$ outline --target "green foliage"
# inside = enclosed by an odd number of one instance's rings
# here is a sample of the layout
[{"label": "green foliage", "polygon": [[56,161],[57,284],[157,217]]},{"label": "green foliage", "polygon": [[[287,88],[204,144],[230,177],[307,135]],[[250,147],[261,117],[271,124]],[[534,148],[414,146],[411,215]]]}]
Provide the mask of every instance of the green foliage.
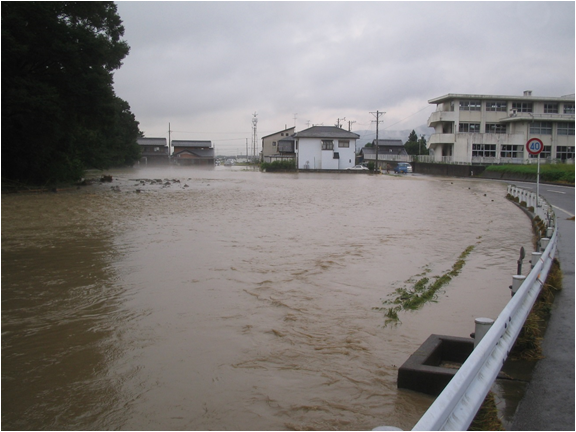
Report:
[{"label": "green foliage", "polygon": [[426,147],[426,140],[423,135],[419,140],[416,133],[413,129],[409,136],[408,141],[404,145],[406,152],[410,155],[428,155],[429,151]]},{"label": "green foliage", "polygon": [[466,257],[471,253],[475,246],[473,245],[465,249],[449,271],[440,276],[436,277],[434,282],[429,284],[430,281],[428,277],[422,277],[413,285],[411,289],[404,287],[396,289],[392,295],[394,299],[383,301],[383,305],[395,305],[388,307],[374,309],[384,311],[386,318],[386,324],[395,323],[399,322],[398,312],[402,310],[418,310],[424,303],[436,301],[437,293],[442,287],[450,282],[454,277],[458,276],[465,264]]},{"label": "green foliage", "polygon": [[371,161],[366,164],[368,169],[369,169],[369,171],[373,172],[375,168],[375,162],[374,162]]},{"label": "green foliage", "polygon": [[296,170],[295,161],[294,159],[290,159],[286,160],[282,160],[274,161],[270,163],[263,162],[260,166],[260,170],[267,172],[291,172]]},{"label": "green foliage", "polygon": [[[540,177],[541,181],[575,184],[575,166],[572,164],[567,164],[560,163],[556,164],[540,164]],[[515,165],[493,165],[486,167],[486,171],[510,173],[524,175],[537,175],[537,164]]]},{"label": "green foliage", "polygon": [[133,164],[139,157],[140,151],[135,139],[139,136],[138,125],[127,103],[116,96],[113,89],[113,71],[121,66],[121,61],[129,53],[129,47],[121,38],[125,32],[114,2],[8,2],[2,5],[2,151],[5,163],[2,176],[9,179],[37,183],[51,183],[78,179],[87,168],[105,168],[116,165]]}]

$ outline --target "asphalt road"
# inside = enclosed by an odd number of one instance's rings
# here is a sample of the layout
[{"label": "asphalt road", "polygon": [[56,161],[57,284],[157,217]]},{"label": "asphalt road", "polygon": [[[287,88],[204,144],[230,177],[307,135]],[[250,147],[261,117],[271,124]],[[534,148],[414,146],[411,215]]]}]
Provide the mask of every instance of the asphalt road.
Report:
[{"label": "asphalt road", "polygon": [[[559,235],[557,253],[563,275],[563,288],[556,296],[551,316],[542,345],[544,358],[538,362],[525,394],[518,407],[511,428],[513,430],[575,430],[575,291],[574,266],[575,260],[575,221],[567,220],[575,215],[575,188],[540,184],[540,194],[553,206],[556,216]],[[536,184],[513,182],[517,186],[536,192]]]}]

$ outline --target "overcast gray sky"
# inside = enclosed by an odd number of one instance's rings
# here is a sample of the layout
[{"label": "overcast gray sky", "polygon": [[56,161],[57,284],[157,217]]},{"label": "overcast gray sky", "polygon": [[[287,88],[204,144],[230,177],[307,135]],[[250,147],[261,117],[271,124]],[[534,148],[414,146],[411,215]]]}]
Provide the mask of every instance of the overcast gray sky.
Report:
[{"label": "overcast gray sky", "polygon": [[246,139],[252,145],[252,115],[257,112],[257,139],[295,124],[298,131],[314,124],[334,125],[340,117],[353,122],[352,130],[375,130],[374,116],[369,112],[384,111],[381,138],[388,131],[413,129],[424,125],[434,108],[427,100],[450,93],[521,95],[524,90],[532,90],[534,96],[561,96],[575,92],[575,2],[567,2],[129,2],[118,2],[118,12],[125,26],[125,39],[132,48],[120,70],[115,73],[116,94],[128,102],[146,137],[167,137],[170,122],[173,139],[212,140],[219,154],[245,153]]}]

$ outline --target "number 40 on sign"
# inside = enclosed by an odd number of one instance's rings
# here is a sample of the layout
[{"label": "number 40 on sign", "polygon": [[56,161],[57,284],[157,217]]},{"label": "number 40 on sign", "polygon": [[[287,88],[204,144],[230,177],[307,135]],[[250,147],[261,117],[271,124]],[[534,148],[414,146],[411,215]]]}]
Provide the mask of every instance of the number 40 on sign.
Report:
[{"label": "number 40 on sign", "polygon": [[526,144],[526,148],[529,153],[533,155],[537,155],[541,153],[542,152],[544,147],[543,143],[540,139],[536,138],[532,138],[528,140]]}]

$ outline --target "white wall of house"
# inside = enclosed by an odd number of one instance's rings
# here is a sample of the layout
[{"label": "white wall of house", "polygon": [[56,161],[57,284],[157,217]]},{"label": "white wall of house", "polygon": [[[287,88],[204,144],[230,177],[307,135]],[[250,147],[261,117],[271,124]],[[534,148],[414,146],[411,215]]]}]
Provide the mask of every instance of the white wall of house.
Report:
[{"label": "white wall of house", "polygon": [[[322,150],[322,140],[317,138],[299,138],[298,143],[298,169],[304,170],[309,169],[342,170],[355,165],[355,156],[356,140],[352,139],[341,140],[333,139],[333,149],[329,150]],[[348,147],[340,147],[340,141],[348,142]],[[334,153],[338,153],[339,158],[334,158]]]}]

